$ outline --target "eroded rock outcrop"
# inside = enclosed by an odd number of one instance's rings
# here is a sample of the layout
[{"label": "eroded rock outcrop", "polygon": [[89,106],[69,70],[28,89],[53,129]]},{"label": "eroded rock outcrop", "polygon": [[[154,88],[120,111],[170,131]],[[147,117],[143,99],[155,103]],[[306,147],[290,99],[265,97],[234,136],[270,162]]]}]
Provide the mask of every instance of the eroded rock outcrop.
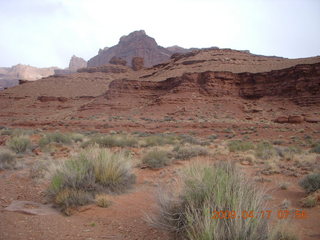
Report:
[{"label": "eroded rock outcrop", "polygon": [[132,64],[131,62],[132,68],[135,72],[136,71],[140,70],[144,68],[144,59],[140,57],[135,57],[133,58],[132,59]]},{"label": "eroded rock outcrop", "polygon": [[88,61],[88,67],[97,67],[103,65],[108,64],[112,57],[116,56],[121,58],[125,60],[129,63],[131,63],[133,57],[137,57],[136,56],[144,58],[144,63],[146,67],[149,67],[163,62],[169,60],[172,53],[168,50],[158,45],[154,39],[146,35],[145,31],[142,30],[133,32],[126,36],[121,37],[119,43],[112,47],[103,50],[99,50],[99,54]]},{"label": "eroded rock outcrop", "polygon": [[109,65],[111,64],[97,67],[91,67],[79,69],[78,70],[77,72],[81,73],[82,72],[94,73],[95,72],[114,73],[124,73],[128,71],[129,69],[130,68],[125,66],[119,65]]},{"label": "eroded rock outcrop", "polygon": [[[140,98],[158,98],[170,94],[190,92],[191,93],[198,93],[204,96],[211,97],[221,97],[225,96],[238,97],[250,99],[258,99],[266,96],[271,97],[277,97],[289,99],[299,105],[306,106],[314,104],[320,104],[320,63],[315,64],[301,65],[285,69],[262,73],[244,73],[218,72],[186,73],[179,77],[170,78],[164,81],[158,82],[126,80],[117,80],[112,82],[106,95],[110,99],[121,97],[123,98],[132,96],[136,96]],[[304,121],[293,116],[280,121],[297,122]]]},{"label": "eroded rock outcrop", "polygon": [[114,58],[113,56],[109,62],[111,64],[115,65],[119,65],[126,66],[127,65],[127,61],[119,57],[114,56]]}]

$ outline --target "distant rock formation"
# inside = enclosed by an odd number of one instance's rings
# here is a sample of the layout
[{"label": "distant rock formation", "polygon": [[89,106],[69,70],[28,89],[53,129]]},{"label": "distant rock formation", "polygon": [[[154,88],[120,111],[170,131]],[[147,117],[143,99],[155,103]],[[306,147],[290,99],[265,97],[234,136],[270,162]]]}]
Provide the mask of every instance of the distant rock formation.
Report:
[{"label": "distant rock formation", "polygon": [[104,65],[109,63],[112,57],[116,56],[121,58],[127,61],[127,63],[131,63],[133,57],[141,57],[144,59],[144,63],[146,67],[150,67],[157,64],[164,62],[170,59],[172,52],[165,48],[158,45],[156,41],[152,38],[147,35],[144,30],[133,32],[126,36],[121,37],[119,43],[112,47],[101,50],[100,48],[98,55],[92,58],[88,62],[88,67],[95,67]]},{"label": "distant rock formation", "polygon": [[77,72],[78,69],[85,68],[87,67],[87,62],[82,58],[78,57],[74,55],[70,58],[69,67],[64,69],[56,69],[55,71],[55,75],[64,75],[73,73]]},{"label": "distant rock formation", "polygon": [[27,65],[18,64],[18,65],[13,66],[10,68],[0,68],[0,90],[2,90],[6,88],[15,86],[19,84],[19,80],[32,81],[34,81],[52,75],[54,75],[54,71],[59,68],[55,67],[43,68],[39,68]]},{"label": "distant rock formation", "polygon": [[73,55],[69,63],[69,70],[75,72],[78,70],[78,69],[87,67],[87,62],[82,58],[78,57],[74,55]]},{"label": "distant rock formation", "polygon": [[180,46],[175,45],[173,46],[165,48],[170,51],[172,54],[177,53],[184,54],[192,51],[199,50],[198,48],[190,48],[188,49],[180,47]]}]

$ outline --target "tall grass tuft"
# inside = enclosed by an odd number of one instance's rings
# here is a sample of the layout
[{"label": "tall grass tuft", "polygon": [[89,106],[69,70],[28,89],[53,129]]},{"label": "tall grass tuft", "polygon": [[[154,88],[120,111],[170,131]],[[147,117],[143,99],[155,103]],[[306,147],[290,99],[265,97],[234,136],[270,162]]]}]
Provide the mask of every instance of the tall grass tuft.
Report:
[{"label": "tall grass tuft", "polygon": [[106,149],[90,149],[81,153],[77,156],[66,161],[56,170],[52,176],[48,192],[54,203],[66,213],[69,207],[73,207],[85,204],[93,200],[95,194],[100,192],[117,193],[123,192],[131,186],[135,182],[135,177],[132,173],[132,167],[130,163],[130,159],[123,153],[113,153]]},{"label": "tall grass tuft", "polygon": [[170,194],[176,191],[164,192],[162,191],[159,195],[160,216],[151,220],[152,225],[169,230],[186,239],[195,240],[216,240],[235,239],[258,240],[266,240],[268,237],[268,225],[266,219],[260,218],[251,218],[245,219],[241,217],[233,219],[212,219],[214,211],[234,211],[240,214],[245,210],[257,212],[265,210],[263,197],[263,193],[255,188],[236,168],[235,166],[229,163],[222,162],[215,165],[207,164],[193,164],[185,170],[182,176],[182,183],[181,190],[177,197]]}]

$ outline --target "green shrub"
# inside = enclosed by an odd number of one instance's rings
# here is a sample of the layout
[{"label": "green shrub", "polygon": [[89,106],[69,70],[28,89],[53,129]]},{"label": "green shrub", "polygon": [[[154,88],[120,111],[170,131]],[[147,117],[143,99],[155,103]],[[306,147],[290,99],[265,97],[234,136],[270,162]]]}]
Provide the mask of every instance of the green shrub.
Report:
[{"label": "green shrub", "polygon": [[173,151],[176,153],[174,155],[175,159],[180,159],[184,160],[189,159],[193,157],[200,156],[205,156],[209,154],[207,149],[203,147],[199,146],[176,146]]},{"label": "green shrub", "polygon": [[71,138],[67,135],[63,134],[59,132],[54,132],[56,133],[51,133],[47,134],[43,137],[40,139],[39,144],[41,148],[42,148],[51,143],[54,142],[54,143],[69,144],[71,143]]},{"label": "green shrub", "polygon": [[168,144],[173,144],[177,141],[177,137],[173,135],[166,134],[162,134],[160,135],[154,135],[148,136],[144,138],[144,142],[143,146],[147,147],[158,146],[162,146]]},{"label": "green shrub", "polygon": [[212,219],[214,215],[214,211],[234,211],[240,214],[245,209],[257,212],[264,210],[263,194],[254,187],[252,183],[248,182],[236,167],[228,163],[220,163],[214,166],[209,164],[195,164],[188,168],[182,176],[183,185],[179,195],[175,197],[172,193],[176,193],[176,189],[170,189],[166,192],[162,191],[159,195],[160,217],[151,219],[151,221],[156,227],[164,228],[175,233],[184,239],[197,240],[218,240],[233,239],[262,240],[268,238],[268,229],[267,220],[263,218],[250,218],[246,219],[242,218],[232,219]]},{"label": "green shrub", "polygon": [[168,155],[168,152],[166,151],[156,149],[149,152],[143,157],[142,162],[151,168],[160,168],[166,166],[170,163],[170,159]]},{"label": "green shrub", "polygon": [[239,140],[233,140],[235,141],[230,141],[228,145],[229,149],[229,151],[233,152],[242,151],[247,151],[253,149],[254,149],[254,147],[253,143],[245,141]]},{"label": "green shrub", "polygon": [[7,144],[10,149],[16,153],[23,153],[27,151],[27,149],[31,146],[31,142],[30,141],[27,137],[22,136],[20,137],[14,137],[9,140],[8,140]]},{"label": "green shrub", "polygon": [[320,154],[320,142],[318,142],[315,144],[314,145],[311,150],[311,152],[318,153]]},{"label": "green shrub", "polygon": [[277,155],[277,153],[273,145],[268,142],[262,142],[258,144],[255,150],[255,156],[258,158],[265,160],[269,159]]},{"label": "green shrub", "polygon": [[299,183],[300,186],[304,188],[304,189],[307,193],[311,193],[316,191],[320,189],[320,173],[313,173],[304,177]]},{"label": "green shrub", "polygon": [[13,154],[9,151],[5,150],[1,150],[0,153],[0,170],[7,169],[14,169],[16,166],[16,159],[14,154]]},{"label": "green shrub", "polygon": [[[48,191],[49,195],[53,198],[55,203],[64,211],[69,207],[73,207],[87,203],[92,200],[94,195],[99,192],[108,192],[119,193],[124,191],[134,183],[136,177],[131,173],[132,167],[128,158],[122,152],[118,153],[113,153],[105,149],[91,149],[81,153],[77,156],[66,161],[60,166],[52,176],[50,185]],[[57,202],[57,198],[63,200]],[[78,201],[78,196],[80,200]]]}]

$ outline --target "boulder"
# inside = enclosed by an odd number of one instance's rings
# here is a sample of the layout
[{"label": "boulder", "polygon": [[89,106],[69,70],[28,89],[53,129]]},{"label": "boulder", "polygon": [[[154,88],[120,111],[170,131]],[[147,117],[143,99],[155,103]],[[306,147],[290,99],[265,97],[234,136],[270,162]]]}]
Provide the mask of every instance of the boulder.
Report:
[{"label": "boulder", "polygon": [[290,123],[299,124],[297,123],[302,123],[304,121],[304,117],[302,116],[296,115],[292,115],[294,116],[289,116],[288,118],[288,122]]},{"label": "boulder", "polygon": [[284,116],[279,116],[281,117],[277,117],[274,121],[274,122],[279,123],[288,123],[288,117]]}]

